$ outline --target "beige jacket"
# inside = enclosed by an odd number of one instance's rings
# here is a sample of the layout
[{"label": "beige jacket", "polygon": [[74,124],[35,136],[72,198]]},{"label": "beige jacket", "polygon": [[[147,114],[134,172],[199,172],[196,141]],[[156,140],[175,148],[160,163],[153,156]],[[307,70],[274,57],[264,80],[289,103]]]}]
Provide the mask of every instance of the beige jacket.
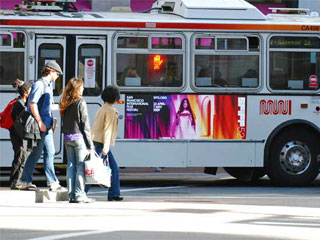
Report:
[{"label": "beige jacket", "polygon": [[92,140],[103,144],[103,151],[107,153],[108,151],[109,153],[110,146],[114,146],[115,140],[117,135],[118,127],[118,113],[116,109],[111,104],[107,103],[105,103],[96,113],[92,127],[91,132],[92,130]]}]

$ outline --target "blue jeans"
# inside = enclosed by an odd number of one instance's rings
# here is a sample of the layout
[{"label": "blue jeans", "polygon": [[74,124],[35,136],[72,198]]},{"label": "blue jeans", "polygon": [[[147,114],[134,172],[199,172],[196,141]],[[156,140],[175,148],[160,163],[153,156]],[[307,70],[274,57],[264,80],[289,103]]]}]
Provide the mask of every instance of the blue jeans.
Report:
[{"label": "blue jeans", "polygon": [[86,145],[83,138],[80,138],[74,141],[65,141],[65,145],[67,157],[67,178],[68,194],[70,199],[79,199],[86,198],[85,187],[85,177],[84,170],[85,172],[84,161],[88,153]]},{"label": "blue jeans", "polygon": [[[120,196],[120,186],[119,173],[118,166],[110,150],[108,153],[109,164],[112,172],[111,181],[111,186],[108,191],[108,197],[115,197]],[[98,142],[93,141],[95,149],[95,150],[100,157],[104,157],[102,155],[103,144]],[[87,188],[87,192],[89,189],[90,188]]]},{"label": "blue jeans", "polygon": [[32,179],[33,171],[37,163],[41,156],[43,150],[43,154],[44,168],[48,186],[53,183],[55,182],[59,182],[59,181],[55,174],[54,163],[54,159],[55,149],[54,144],[53,133],[51,129],[46,133],[42,132],[41,133],[41,139],[42,140],[38,141],[37,146],[32,149],[32,151],[27,160],[21,177],[21,181],[24,182],[28,183],[32,183]]}]

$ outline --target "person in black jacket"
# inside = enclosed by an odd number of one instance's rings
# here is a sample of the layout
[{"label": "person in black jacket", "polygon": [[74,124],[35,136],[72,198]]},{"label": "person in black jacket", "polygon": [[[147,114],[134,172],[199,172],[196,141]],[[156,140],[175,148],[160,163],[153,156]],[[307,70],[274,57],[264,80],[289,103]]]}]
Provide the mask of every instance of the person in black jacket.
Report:
[{"label": "person in black jacket", "polygon": [[64,134],[65,147],[67,155],[67,182],[69,198],[69,203],[89,203],[95,200],[88,198],[85,192],[84,169],[84,161],[88,153],[88,149],[93,151],[93,143],[91,137],[91,131],[86,102],[82,97],[84,86],[83,80],[79,78],[71,78],[69,81],[62,96],[60,104],[60,112],[62,119],[63,126],[62,127],[62,131]]},{"label": "person in black jacket", "polygon": [[[21,177],[25,163],[30,152],[26,150],[23,146],[23,141],[17,132],[14,126],[9,130],[10,134],[10,137],[12,144],[14,152],[14,159],[12,165],[10,176],[10,188],[13,190],[19,190],[19,185],[17,184]],[[13,83],[13,87],[16,88],[19,94],[19,97],[16,103],[13,105],[11,115],[14,122],[16,119],[23,110],[25,110],[27,100],[30,93],[31,87],[32,85],[28,82],[24,82],[16,78]]]}]

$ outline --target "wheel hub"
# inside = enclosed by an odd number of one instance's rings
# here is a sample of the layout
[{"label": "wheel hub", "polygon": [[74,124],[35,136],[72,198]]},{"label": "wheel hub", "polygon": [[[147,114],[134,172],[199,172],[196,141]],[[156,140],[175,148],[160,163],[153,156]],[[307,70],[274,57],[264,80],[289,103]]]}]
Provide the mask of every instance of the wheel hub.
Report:
[{"label": "wheel hub", "polygon": [[308,168],[310,164],[311,160],[311,154],[309,149],[308,146],[301,142],[297,141],[291,141],[284,145],[280,153],[280,164],[284,171],[292,175],[298,175],[306,171]]}]

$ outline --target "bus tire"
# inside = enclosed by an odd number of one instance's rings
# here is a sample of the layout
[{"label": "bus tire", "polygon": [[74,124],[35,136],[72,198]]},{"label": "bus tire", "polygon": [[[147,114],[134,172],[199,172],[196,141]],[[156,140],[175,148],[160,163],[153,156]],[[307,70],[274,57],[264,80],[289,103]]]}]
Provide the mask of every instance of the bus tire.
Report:
[{"label": "bus tire", "polygon": [[287,128],[282,131],[272,142],[269,149],[269,157],[266,166],[267,175],[273,183],[279,186],[304,186],[310,184],[317,176],[319,172],[318,155],[320,154],[319,137],[313,132],[307,128]]},{"label": "bus tire", "polygon": [[228,174],[237,179],[244,182],[254,182],[266,175],[266,172],[264,168],[248,167],[224,167],[224,169]]}]

